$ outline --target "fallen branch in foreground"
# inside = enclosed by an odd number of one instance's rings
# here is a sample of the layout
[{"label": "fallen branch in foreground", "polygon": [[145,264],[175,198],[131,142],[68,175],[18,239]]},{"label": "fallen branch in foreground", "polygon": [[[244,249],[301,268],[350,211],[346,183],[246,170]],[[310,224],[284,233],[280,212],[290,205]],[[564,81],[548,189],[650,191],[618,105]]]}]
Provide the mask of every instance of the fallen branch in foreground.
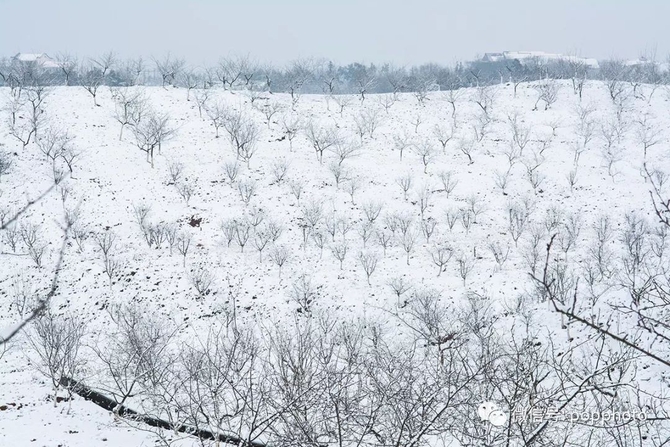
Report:
[{"label": "fallen branch in foreground", "polygon": [[210,431],[201,429],[197,429],[191,426],[181,424],[176,425],[162,419],[142,414],[123,405],[119,405],[112,399],[102,394],[91,389],[77,381],[67,377],[61,377],[60,382],[61,386],[105,409],[114,413],[123,418],[142,423],[155,427],[187,434],[203,440],[213,440],[230,444],[242,447],[267,447],[264,443],[253,441],[250,442],[237,437],[220,434],[215,434]]}]

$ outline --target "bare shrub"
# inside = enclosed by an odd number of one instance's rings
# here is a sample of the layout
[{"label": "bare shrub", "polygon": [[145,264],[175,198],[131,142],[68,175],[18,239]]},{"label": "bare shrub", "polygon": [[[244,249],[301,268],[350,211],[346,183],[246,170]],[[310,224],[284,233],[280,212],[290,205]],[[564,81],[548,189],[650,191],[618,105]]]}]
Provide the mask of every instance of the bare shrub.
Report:
[{"label": "bare shrub", "polygon": [[179,194],[186,203],[188,207],[190,200],[194,193],[195,189],[193,185],[185,180],[178,183],[175,186]]},{"label": "bare shrub", "polygon": [[538,96],[533,110],[537,110],[539,102],[542,101],[546,104],[544,110],[548,110],[557,100],[561,85],[554,79],[545,79],[547,80],[540,81],[532,87],[537,91]]},{"label": "bare shrub", "polygon": [[342,181],[346,180],[347,172],[348,172],[342,164],[332,160],[328,167],[335,180],[336,186],[338,190]]},{"label": "bare shrub", "polygon": [[229,161],[224,164],[224,172],[229,182],[233,184],[237,178],[239,173],[239,163],[236,161]]},{"label": "bare shrub", "polygon": [[364,203],[363,202],[362,207],[363,211],[369,223],[374,223],[379,216],[384,206],[383,202],[375,201],[368,201]]},{"label": "bare shrub", "polygon": [[207,296],[211,293],[211,289],[214,279],[213,275],[206,268],[202,267],[197,267],[189,272],[189,280],[191,284],[198,294],[200,298]]},{"label": "bare shrub", "polygon": [[168,167],[169,173],[170,183],[174,185],[178,183],[182,176],[184,169],[184,164],[179,162],[171,162]]},{"label": "bare shrub", "polygon": [[302,194],[303,190],[303,184],[301,181],[297,180],[292,180],[289,182],[289,186],[292,194],[293,194],[296,199],[298,203],[299,206],[300,203],[300,198]]},{"label": "bare shrub", "polygon": [[504,246],[498,241],[489,241],[487,247],[493,256],[496,262],[498,270],[502,269],[503,266],[507,259],[509,255],[510,249],[509,245]]},{"label": "bare shrub", "polygon": [[271,167],[271,170],[274,182],[278,184],[282,182],[285,178],[289,167],[289,163],[284,157],[273,160]]},{"label": "bare shrub", "polygon": [[318,296],[317,287],[312,282],[311,277],[305,274],[301,274],[292,284],[292,287],[290,293],[290,298],[299,305],[298,312],[307,314],[311,313],[312,308],[314,301]]},{"label": "bare shrub", "polygon": [[361,177],[354,175],[347,179],[345,186],[345,190],[350,196],[352,204],[355,205],[355,199],[354,197],[356,192],[361,188],[363,181]]},{"label": "bare shrub", "polygon": [[238,186],[238,190],[240,194],[242,201],[248,206],[250,202],[256,191],[256,182],[251,179],[247,179],[239,181]]},{"label": "bare shrub", "polygon": [[9,152],[4,151],[0,149],[0,181],[2,180],[2,176],[9,173],[13,165],[13,161]]}]

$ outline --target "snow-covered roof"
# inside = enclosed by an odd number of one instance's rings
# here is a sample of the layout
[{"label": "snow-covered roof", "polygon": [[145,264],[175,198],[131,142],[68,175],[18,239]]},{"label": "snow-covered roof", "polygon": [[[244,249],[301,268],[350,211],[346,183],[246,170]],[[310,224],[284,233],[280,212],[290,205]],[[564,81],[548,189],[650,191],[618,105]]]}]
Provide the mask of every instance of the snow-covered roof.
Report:
[{"label": "snow-covered roof", "polygon": [[53,59],[45,53],[18,53],[12,58],[15,60],[21,62],[34,62],[39,63],[42,67],[47,68],[58,68],[59,64]]},{"label": "snow-covered roof", "polygon": [[485,53],[484,60],[495,62],[503,60],[518,60],[521,62],[528,59],[533,59],[537,58],[546,62],[561,60],[581,62],[590,67],[597,68],[598,66],[598,60],[591,58],[585,58],[561,54],[549,53],[538,51],[504,51],[500,53]]}]

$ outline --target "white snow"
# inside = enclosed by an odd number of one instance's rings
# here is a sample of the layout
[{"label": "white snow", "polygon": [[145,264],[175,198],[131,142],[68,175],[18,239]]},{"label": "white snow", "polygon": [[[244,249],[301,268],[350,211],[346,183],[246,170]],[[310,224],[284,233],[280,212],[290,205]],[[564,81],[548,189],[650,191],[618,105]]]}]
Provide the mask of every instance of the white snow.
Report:
[{"label": "white snow", "polygon": [[[68,184],[67,208],[80,207],[82,220],[97,234],[110,227],[117,234],[117,257],[123,264],[121,275],[110,288],[100,255],[90,239],[81,254],[72,243],[66,252],[59,291],[51,307],[74,312],[88,322],[88,343],[104,332],[106,303],[141,302],[153,311],[198,330],[207,326],[207,315],[226,304],[228,284],[240,284],[239,311],[248,318],[277,320],[293,314],[296,306],[287,297],[293,279],[306,272],[322,289],[318,306],[339,315],[374,314],[397,305],[387,280],[403,274],[416,284],[439,289],[446,300],[459,301],[470,290],[486,296],[501,314],[525,291],[532,288],[522,250],[525,236],[516,248],[507,230],[507,201],[528,197],[535,202],[534,222],[541,223],[547,209],[556,206],[583,219],[582,232],[572,257],[575,266],[584,257],[593,232],[591,226],[600,215],[608,215],[620,226],[625,212],[635,211],[652,220],[648,185],[641,174],[642,150],[629,130],[612,178],[601,155],[602,141],[596,136],[580,159],[575,190],[571,191],[566,177],[573,168],[578,99],[566,81],[550,110],[532,111],[537,93],[532,84],[522,84],[514,98],[512,85],[498,86],[489,133],[475,147],[472,165],[458,149],[459,139],[470,138],[479,107],[471,101],[477,90],[469,89],[457,104],[456,133],[444,151],[433,135],[434,125],[451,126],[451,108],[443,92],[431,92],[423,108],[411,94],[403,94],[391,108],[373,137],[365,136],[359,155],[344,162],[349,174],[364,179],[354,204],[343,188],[337,189],[327,166],[334,156],[326,152],[322,166],[302,133],[296,138],[292,152],[275,115],[269,129],[264,124],[261,142],[248,167],[242,166],[241,178],[256,180],[258,190],[247,208],[237,189],[226,182],[222,164],[236,159],[224,134],[217,139],[208,119],[200,119],[195,101],[187,102],[185,89],[146,88],[154,109],[169,113],[178,136],[164,145],[153,170],[132,141],[132,132],[127,128],[121,142],[109,88],[100,89],[99,108],[81,87],[56,87],[43,104],[51,124],[70,130],[82,155]],[[48,382],[31,367],[33,356],[23,337],[0,360],[0,407],[0,445],[13,447],[66,445],[70,447],[153,445],[151,434],[131,428],[96,406],[81,399],[53,406]],[[304,249],[298,221],[303,206],[312,202],[359,223],[365,218],[360,205],[375,199],[385,205],[377,224],[381,229],[386,212],[409,212],[420,221],[416,195],[424,185],[433,191],[426,214],[439,222],[434,240],[445,240],[459,253],[474,253],[480,258],[464,285],[453,258],[440,278],[428,252],[431,245],[421,234],[407,266],[404,251],[396,242],[379,263],[369,286],[357,257],[363,246],[356,228],[348,233],[350,249],[342,271],[327,246],[322,255],[312,241]],[[38,269],[27,256],[14,256],[6,243],[0,246],[0,327],[8,327],[19,320],[11,304],[12,284],[21,274],[30,277],[41,292],[48,286],[60,241],[64,207],[58,190],[28,210],[22,220],[40,225],[49,249],[44,269]],[[52,166],[33,143],[24,150],[9,134],[4,118],[0,125],[0,145],[16,155],[13,171],[0,179],[0,208],[18,209],[52,183]],[[279,279],[277,268],[263,252],[263,262],[250,243],[242,253],[236,244],[227,247],[219,225],[224,218],[243,217],[253,207],[261,208],[266,216],[285,226],[279,243],[290,247],[291,255]],[[523,163],[513,166],[506,196],[496,186],[493,173],[505,171],[510,137],[507,116],[518,111],[520,121],[533,129],[523,159],[540,150],[540,140],[551,140],[539,170],[546,178],[536,192],[531,189]],[[181,229],[193,233],[194,240],[184,268],[179,254],[147,247],[133,216],[133,205],[143,202],[151,205],[150,222],[178,222]],[[362,109],[377,107],[375,95],[368,95],[363,103],[355,96],[341,117],[336,104],[321,95],[301,97],[296,113],[303,119],[338,127],[342,134],[356,140],[354,119]],[[587,82],[581,104],[594,106],[597,129],[615,114],[606,89],[601,82]],[[432,139],[437,152],[425,175],[419,157],[409,149],[400,157],[394,148],[393,137],[405,133],[416,140]],[[629,117],[641,117],[645,112],[665,131],[668,126],[668,102],[660,90],[649,102],[631,98]],[[468,233],[458,221],[451,232],[445,223],[444,211],[467,207],[467,197],[476,197],[485,208]],[[282,157],[290,163],[287,178],[306,184],[300,205],[291,193],[287,181],[275,185],[269,172],[272,162]],[[186,177],[196,190],[188,206],[168,180],[169,163],[183,162]],[[188,279],[188,271],[203,266],[215,274],[214,293],[199,300]],[[250,108],[246,94],[217,91],[215,97],[230,106],[247,110],[259,124],[265,122],[262,114]],[[557,343],[567,343],[567,335],[555,322],[559,319],[539,302],[535,321],[550,326]],[[665,132],[661,143],[649,149],[648,164],[670,170],[669,148]],[[441,170],[452,170],[459,183],[448,199],[437,176]],[[510,248],[509,258],[500,270],[487,246],[492,241]],[[395,179],[409,172],[415,180],[407,202]],[[290,96],[282,94],[262,94],[267,101],[280,102],[290,114]],[[505,57],[559,57],[544,53],[508,52]],[[200,229],[186,225],[191,215],[204,218]],[[8,88],[0,89],[0,108],[7,102]],[[84,379],[96,380],[93,360]],[[654,368],[640,373],[658,383]],[[367,247],[381,254],[381,248],[371,238]],[[559,123],[554,138],[549,123]],[[417,133],[411,122],[421,119]]]}]

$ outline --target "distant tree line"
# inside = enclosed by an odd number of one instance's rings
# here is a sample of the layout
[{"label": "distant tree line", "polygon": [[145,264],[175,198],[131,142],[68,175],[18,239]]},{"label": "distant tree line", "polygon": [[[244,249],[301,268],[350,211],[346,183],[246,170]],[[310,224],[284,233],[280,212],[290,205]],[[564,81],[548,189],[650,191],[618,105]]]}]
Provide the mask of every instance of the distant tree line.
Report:
[{"label": "distant tree line", "polygon": [[576,93],[582,89],[585,80],[592,79],[629,83],[634,86],[641,84],[667,84],[670,76],[657,61],[646,60],[630,63],[616,59],[601,61],[598,68],[591,66],[582,59],[569,57],[548,61],[539,57],[490,61],[478,60],[446,66],[433,63],[409,67],[386,64],[380,65],[355,63],[339,66],[328,60],[306,59],[295,60],[282,67],[258,63],[248,56],[240,56],[221,59],[218,64],[208,67],[191,67],[182,59],[168,55],[163,58],[121,60],[112,51],[100,57],[81,59],[68,54],[59,54],[50,68],[45,68],[36,62],[19,61],[9,58],[0,58],[0,86],[55,85],[83,86],[92,93],[101,85],[111,86],[157,85],[199,89],[218,87],[233,90],[251,90],[288,93],[292,95],[307,94],[358,94],[363,98],[369,93],[425,92],[512,82],[516,87],[520,83],[549,78],[571,80]]}]

